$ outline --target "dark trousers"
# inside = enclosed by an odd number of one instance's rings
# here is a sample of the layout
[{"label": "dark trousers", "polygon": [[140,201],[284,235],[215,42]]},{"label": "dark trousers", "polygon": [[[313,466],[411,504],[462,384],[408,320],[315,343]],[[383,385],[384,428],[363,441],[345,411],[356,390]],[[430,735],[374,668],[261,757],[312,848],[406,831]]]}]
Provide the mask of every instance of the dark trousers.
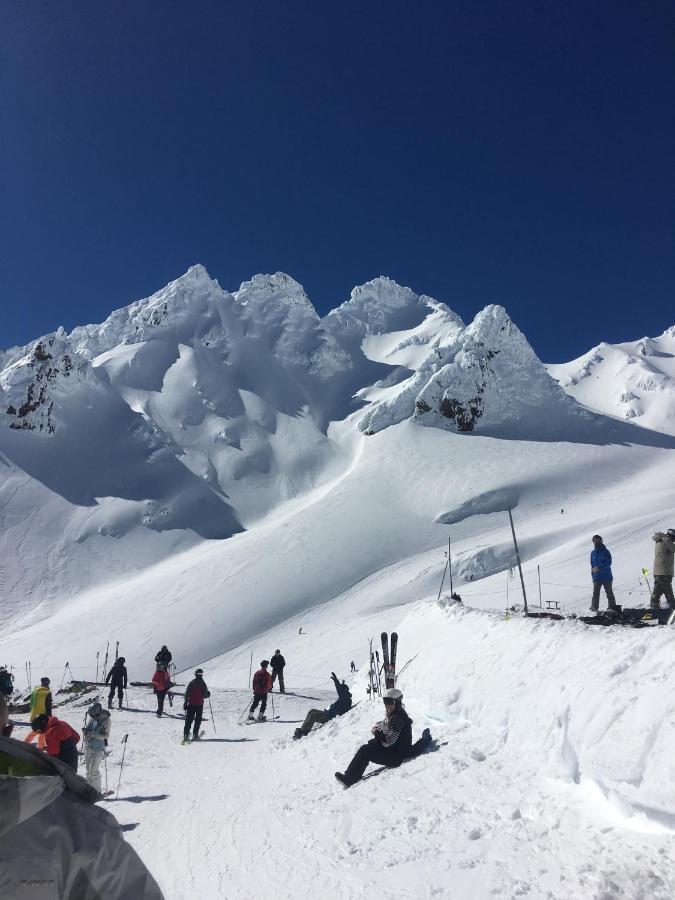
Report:
[{"label": "dark trousers", "polygon": [[263,694],[254,694],[254,699],[251,705],[250,710],[251,715],[254,711],[260,703],[260,714],[264,715],[266,709],[267,703],[267,693]]},{"label": "dark trousers", "polygon": [[168,692],[166,691],[160,691],[156,692],[157,698],[157,702],[158,706],[157,711],[160,716],[163,712],[164,704],[166,696]]},{"label": "dark trousers", "polygon": [[108,699],[108,705],[111,706],[114,696],[115,690],[117,690],[118,699],[118,703],[121,708],[123,700],[123,691],[124,689],[122,683],[112,683],[110,686],[110,691]]},{"label": "dark trousers", "polygon": [[428,749],[432,739],[428,736],[419,739],[410,749],[407,753],[392,749],[385,748],[375,738],[360,747],[346,770],[344,774],[350,784],[356,783],[363,775],[370,762],[390,767],[397,767],[406,759],[417,757]]},{"label": "dark trousers", "polygon": [[594,580],[593,584],[592,609],[598,610],[599,606],[600,594],[601,587],[604,587],[608,603],[608,608],[612,609],[616,607],[616,602],[612,587],[612,580]]},{"label": "dark trousers", "polygon": [[660,599],[662,595],[666,598],[668,604],[671,608],[675,608],[675,599],[672,586],[673,576],[666,576],[658,575],[654,577],[654,585],[651,597],[651,608],[660,608]]},{"label": "dark trousers", "polygon": [[70,738],[62,741],[59,753],[57,758],[74,770],[77,771],[78,765],[78,757],[77,748],[74,739]]},{"label": "dark trousers", "polygon": [[275,680],[278,676],[279,682],[279,688],[280,692],[284,693],[285,691],[284,679],[283,674],[283,670],[272,670],[272,684],[274,685]]},{"label": "dark trousers", "polygon": [[304,721],[300,727],[300,729],[303,733],[305,735],[309,734],[314,724],[317,723],[324,724],[332,718],[332,717],[327,710],[310,709],[307,714]]},{"label": "dark trousers", "polygon": [[188,704],[186,712],[184,730],[184,736],[186,739],[189,735],[191,725],[194,723],[193,732],[193,736],[197,736],[199,734],[203,713],[203,704],[198,705]]}]

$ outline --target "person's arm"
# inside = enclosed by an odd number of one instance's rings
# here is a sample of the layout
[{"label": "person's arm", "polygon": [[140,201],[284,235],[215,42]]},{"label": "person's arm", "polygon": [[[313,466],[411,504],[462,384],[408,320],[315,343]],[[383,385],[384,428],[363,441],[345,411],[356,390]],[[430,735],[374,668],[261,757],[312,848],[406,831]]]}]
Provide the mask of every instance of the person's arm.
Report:
[{"label": "person's arm", "polygon": [[36,687],[31,693],[29,703],[30,701],[30,717],[32,721],[35,706],[36,706],[37,699],[36,695],[37,689]]},{"label": "person's arm", "polygon": [[112,667],[105,679],[105,684],[109,683],[115,670],[115,667]]},{"label": "person's arm", "polygon": [[376,735],[384,747],[390,748],[397,742],[405,724],[403,717],[396,716],[392,719],[379,723],[378,734]]},{"label": "person's arm", "polygon": [[204,683],[203,695],[205,699],[210,697],[210,693],[207,686],[205,682]]},{"label": "person's arm", "polygon": [[47,715],[50,716],[52,715],[52,695],[50,690],[46,697],[45,706]]},{"label": "person's arm", "polygon": [[606,564],[607,566],[611,566],[612,562],[612,557],[611,553],[607,548],[606,550]]}]

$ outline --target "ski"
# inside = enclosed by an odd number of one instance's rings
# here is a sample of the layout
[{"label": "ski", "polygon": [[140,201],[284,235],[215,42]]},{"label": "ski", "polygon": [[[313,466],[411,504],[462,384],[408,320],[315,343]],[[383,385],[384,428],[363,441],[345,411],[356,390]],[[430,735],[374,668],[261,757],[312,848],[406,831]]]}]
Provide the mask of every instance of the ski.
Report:
[{"label": "ski", "polygon": [[392,632],[390,640],[391,644],[389,668],[389,681],[386,687],[391,688],[395,687],[396,677],[396,662],[397,650],[398,636],[396,632]]},{"label": "ski", "polygon": [[243,726],[248,725],[261,724],[278,719],[280,718],[280,713],[272,717],[266,717],[263,719],[257,719],[251,720],[247,719],[237,724]]},{"label": "ski", "polygon": [[389,638],[387,632],[382,632],[381,635],[382,650],[383,656],[383,664],[385,679],[385,688],[388,689],[391,685],[389,683]]}]

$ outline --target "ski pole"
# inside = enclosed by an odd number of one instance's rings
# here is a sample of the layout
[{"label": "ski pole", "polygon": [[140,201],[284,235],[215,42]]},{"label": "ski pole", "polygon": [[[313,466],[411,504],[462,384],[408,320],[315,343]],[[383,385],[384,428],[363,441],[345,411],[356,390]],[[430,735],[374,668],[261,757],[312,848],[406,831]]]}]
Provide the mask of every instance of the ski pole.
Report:
[{"label": "ski pole", "polygon": [[97,651],[96,654],[96,671],[95,684],[99,683],[98,682],[99,662],[99,651]]},{"label": "ski pole", "polygon": [[106,795],[108,792],[108,779],[107,758],[107,754],[104,746],[104,763],[105,785],[105,789]]},{"label": "ski pole", "polygon": [[109,641],[108,641],[106,646],[106,650],[103,668],[102,678],[105,681],[107,671],[107,667],[109,651]]},{"label": "ski pole", "polygon": [[124,745],[123,754],[120,766],[120,771],[115,799],[118,799],[119,791],[124,763],[128,737],[127,733],[121,741]]},{"label": "ski pole", "polygon": [[65,679],[66,671],[67,671],[69,667],[68,662],[66,662],[59,691],[62,690],[64,681]]},{"label": "ski pole", "polygon": [[213,725],[214,733],[216,733],[216,728],[212,708],[210,697],[208,699],[209,705],[209,709],[211,717],[212,725]]},{"label": "ski pole", "polygon": [[272,717],[274,720],[275,716],[275,713],[274,698],[273,694],[271,694],[272,706]]}]

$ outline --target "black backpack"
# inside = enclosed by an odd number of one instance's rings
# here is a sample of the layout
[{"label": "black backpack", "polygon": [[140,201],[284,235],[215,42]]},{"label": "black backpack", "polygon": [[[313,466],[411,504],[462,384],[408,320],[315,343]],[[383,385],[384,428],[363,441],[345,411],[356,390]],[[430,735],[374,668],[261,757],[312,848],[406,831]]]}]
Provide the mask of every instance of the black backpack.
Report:
[{"label": "black backpack", "polygon": [[6,696],[10,696],[13,692],[14,688],[13,687],[14,677],[10,672],[3,668],[4,669],[0,669],[0,692]]}]

